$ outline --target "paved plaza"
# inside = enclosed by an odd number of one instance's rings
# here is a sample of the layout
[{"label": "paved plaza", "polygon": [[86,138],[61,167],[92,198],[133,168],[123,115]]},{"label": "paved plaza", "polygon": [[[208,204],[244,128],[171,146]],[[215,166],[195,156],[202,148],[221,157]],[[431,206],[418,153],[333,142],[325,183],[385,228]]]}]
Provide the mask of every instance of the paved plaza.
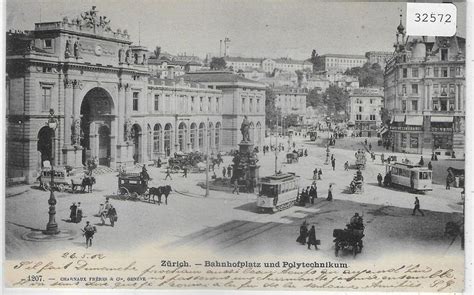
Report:
[{"label": "paved plaza", "polygon": [[[149,186],[171,185],[173,191],[168,200],[168,205],[161,205],[140,201],[110,200],[118,212],[118,220],[113,228],[108,222],[103,226],[97,216],[100,203],[105,202],[105,196],[117,194],[117,173],[98,175],[93,193],[57,193],[56,220],[61,230],[69,230],[74,233],[70,239],[39,242],[25,238],[29,233],[45,229],[48,217],[48,203],[49,193],[32,186],[18,186],[7,188],[6,209],[6,259],[24,259],[44,254],[51,250],[63,249],[70,251],[85,249],[85,241],[81,231],[87,220],[96,225],[98,231],[94,238],[93,250],[133,250],[145,244],[151,244],[164,251],[187,248],[204,249],[227,254],[243,255],[247,253],[285,255],[293,253],[305,253],[309,250],[295,242],[301,225],[305,220],[316,227],[317,239],[322,240],[318,256],[334,257],[332,231],[336,228],[344,228],[355,211],[364,216],[365,228],[364,249],[357,259],[372,259],[397,252],[430,251],[442,254],[450,253],[462,255],[459,239],[453,241],[444,235],[445,223],[451,221],[457,222],[462,219],[461,188],[446,190],[442,184],[433,184],[433,191],[416,195],[400,190],[378,187],[376,177],[378,173],[386,173],[378,155],[374,162],[369,158],[363,174],[365,179],[364,192],[360,194],[351,194],[346,190],[356,170],[344,171],[344,162],[354,163],[354,151],[363,147],[361,142],[366,138],[349,138],[338,140],[330,152],[336,157],[336,168],[334,172],[329,165],[324,165],[325,155],[324,138],[314,142],[302,137],[295,137],[296,148],[307,148],[309,156],[301,158],[298,163],[284,165],[286,151],[278,153],[278,168],[285,172],[294,172],[301,176],[301,187],[310,186],[314,168],[323,168],[322,180],[317,181],[318,197],[314,205],[297,206],[272,214],[257,213],[255,194],[242,193],[238,195],[210,190],[210,197],[204,197],[205,191],[196,184],[205,180],[205,173],[189,173],[187,178],[182,178],[182,173],[174,174],[172,180],[165,180],[165,168],[149,167],[149,174],[153,178]],[[259,153],[260,177],[274,173],[275,153]],[[80,224],[69,223],[69,206],[74,202],[80,202],[85,216]],[[415,197],[419,197],[424,216],[411,216]],[[331,182],[335,185],[333,202],[326,201],[328,187]],[[421,156],[386,153],[417,162]],[[224,156],[224,166],[231,164],[231,156]],[[378,138],[367,138],[375,149]],[[216,176],[222,177],[221,169],[216,167]],[[286,147],[288,141],[280,139]]]}]

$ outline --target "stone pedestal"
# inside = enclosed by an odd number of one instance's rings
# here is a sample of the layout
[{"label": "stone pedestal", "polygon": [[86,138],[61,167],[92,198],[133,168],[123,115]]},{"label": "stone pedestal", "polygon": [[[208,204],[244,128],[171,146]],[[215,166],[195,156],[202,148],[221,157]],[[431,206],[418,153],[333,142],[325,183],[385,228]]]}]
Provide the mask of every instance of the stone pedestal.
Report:
[{"label": "stone pedestal", "polygon": [[233,172],[232,181],[238,181],[239,186],[244,186],[244,191],[253,192],[254,188],[256,187],[259,176],[259,165],[257,165],[257,157],[253,149],[254,145],[251,143],[242,141],[239,145],[239,150],[234,157],[233,161],[234,163],[233,168]]},{"label": "stone pedestal", "polygon": [[62,149],[64,162],[63,164],[69,166],[76,168],[81,167],[83,166],[82,161],[82,157],[83,147],[79,146],[69,146]]}]

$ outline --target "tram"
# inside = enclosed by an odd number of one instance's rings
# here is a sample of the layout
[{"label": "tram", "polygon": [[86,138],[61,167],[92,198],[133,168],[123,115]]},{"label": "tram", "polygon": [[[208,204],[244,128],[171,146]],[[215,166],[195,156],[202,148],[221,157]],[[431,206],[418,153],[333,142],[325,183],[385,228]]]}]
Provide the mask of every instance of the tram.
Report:
[{"label": "tram", "polygon": [[308,133],[310,137],[311,142],[312,141],[316,141],[317,137],[317,132],[314,128],[314,130],[310,130]]},{"label": "tram", "polygon": [[259,192],[257,199],[257,207],[260,212],[271,211],[269,212],[274,212],[286,209],[291,207],[295,204],[299,190],[299,179],[301,178],[293,173],[281,173],[274,175],[261,178],[260,179],[258,184]]},{"label": "tram", "polygon": [[386,165],[386,174],[389,175],[389,181],[388,185],[395,185],[408,188],[417,192],[432,191],[432,170],[429,169],[416,164],[408,164],[400,163],[396,162],[396,163]]}]

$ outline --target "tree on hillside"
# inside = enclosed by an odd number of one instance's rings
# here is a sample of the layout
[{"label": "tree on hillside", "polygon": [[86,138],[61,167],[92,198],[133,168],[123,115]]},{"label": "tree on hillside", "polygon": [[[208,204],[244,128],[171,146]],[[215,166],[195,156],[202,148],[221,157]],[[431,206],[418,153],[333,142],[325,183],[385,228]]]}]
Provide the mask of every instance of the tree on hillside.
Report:
[{"label": "tree on hillside", "polygon": [[222,57],[213,57],[210,63],[210,66],[211,70],[222,70],[226,68],[226,63],[224,58]]},{"label": "tree on hillside", "polygon": [[377,63],[370,65],[369,63],[365,63],[362,67],[356,67],[346,70],[344,74],[358,77],[360,87],[382,87],[384,79],[383,76],[384,72],[380,65]]},{"label": "tree on hillside", "polygon": [[330,85],[326,90],[323,96],[323,104],[327,106],[328,108],[328,115],[335,113],[337,113],[346,109],[346,105],[349,98],[349,96],[348,92],[341,88],[335,85]]},{"label": "tree on hillside", "polygon": [[322,61],[320,57],[317,53],[315,49],[313,49],[311,55],[310,61],[313,65],[313,70],[314,72],[320,70],[322,70],[323,66],[322,65]]},{"label": "tree on hillside", "polygon": [[160,46],[156,46],[153,52],[154,55],[156,59],[158,59],[161,53],[161,48]]},{"label": "tree on hillside", "polygon": [[279,108],[277,108],[275,103],[276,101],[276,95],[272,89],[268,87],[267,86],[265,93],[265,114],[266,126],[271,129],[273,129],[276,124],[278,119],[281,114],[281,112]]},{"label": "tree on hillside", "polygon": [[315,88],[310,90],[307,96],[307,105],[313,107],[317,108],[323,104],[323,96],[318,89]]}]

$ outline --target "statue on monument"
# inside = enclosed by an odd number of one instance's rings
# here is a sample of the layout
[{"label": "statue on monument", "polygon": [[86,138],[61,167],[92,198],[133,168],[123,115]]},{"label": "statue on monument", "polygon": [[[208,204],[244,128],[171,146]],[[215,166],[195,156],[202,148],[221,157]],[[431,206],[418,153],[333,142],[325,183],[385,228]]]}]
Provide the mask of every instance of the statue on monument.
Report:
[{"label": "statue on monument", "polygon": [[130,119],[125,123],[125,136],[124,140],[127,141],[131,141],[133,139],[132,130],[132,123]]},{"label": "statue on monument", "polygon": [[250,124],[247,117],[248,116],[244,116],[244,119],[241,125],[240,132],[241,130],[242,136],[242,142],[250,142],[250,137],[249,132]]},{"label": "statue on monument", "polygon": [[65,57],[67,58],[71,56],[72,49],[72,45],[70,40],[66,40],[65,53]]},{"label": "statue on monument", "polygon": [[74,56],[77,58],[81,57],[80,56],[80,52],[79,48],[80,46],[79,41],[76,41],[74,44]]},{"label": "statue on monument", "polygon": [[73,145],[80,145],[81,135],[81,123],[80,119],[76,119],[72,127],[72,141]]}]

